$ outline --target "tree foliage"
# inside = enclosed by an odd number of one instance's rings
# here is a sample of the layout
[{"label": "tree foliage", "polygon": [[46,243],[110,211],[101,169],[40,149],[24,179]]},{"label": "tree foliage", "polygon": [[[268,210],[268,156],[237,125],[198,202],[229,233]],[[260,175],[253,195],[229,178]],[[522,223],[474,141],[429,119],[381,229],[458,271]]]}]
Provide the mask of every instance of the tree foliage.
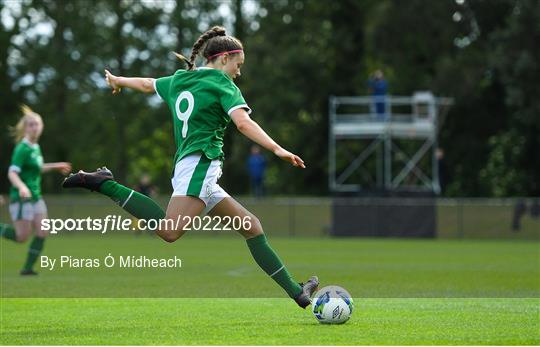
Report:
[{"label": "tree foliage", "polygon": [[[150,173],[164,192],[168,192],[174,146],[169,112],[156,96],[148,97],[124,90],[121,96],[112,96],[104,84],[103,68],[123,75],[160,77],[171,74],[183,65],[170,53],[178,50],[186,55],[199,34],[212,25],[225,24],[243,40],[246,51],[246,63],[238,83],[254,112],[252,117],[282,145],[301,155],[307,163],[307,171],[289,167],[268,153],[267,189],[274,194],[327,194],[328,136],[328,96],[333,95],[361,95],[366,93],[366,81],[371,71],[380,67],[388,77],[391,93],[408,95],[418,90],[431,90],[437,95],[454,97],[455,102],[441,130],[440,143],[445,150],[449,177],[447,194],[454,196],[507,196],[540,194],[540,118],[539,81],[540,2],[532,0],[399,1],[395,0],[337,1],[288,0],[232,1],[228,3],[206,0],[140,2],[133,0],[114,1],[102,0],[90,1],[0,0],[0,81],[2,85],[0,129],[0,169],[6,173],[13,144],[7,134],[8,125],[14,125],[19,117],[18,104],[27,103],[43,116],[46,125],[41,144],[46,161],[70,160],[76,168],[91,169],[104,165],[111,167],[122,182],[134,184],[143,172]],[[225,144],[226,157],[223,184],[231,193],[248,193],[246,160],[251,144],[230,125]],[[58,192],[60,176],[51,175],[44,180],[45,191]],[[10,183],[0,179],[0,191],[6,191]]]}]

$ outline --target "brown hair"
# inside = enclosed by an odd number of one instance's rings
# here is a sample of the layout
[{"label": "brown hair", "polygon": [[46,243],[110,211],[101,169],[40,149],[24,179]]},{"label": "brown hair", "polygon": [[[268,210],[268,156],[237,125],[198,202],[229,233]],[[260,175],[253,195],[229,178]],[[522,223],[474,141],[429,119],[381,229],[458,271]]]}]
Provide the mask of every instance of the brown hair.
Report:
[{"label": "brown hair", "polygon": [[41,122],[43,122],[41,116],[33,111],[28,105],[22,104],[20,108],[23,114],[23,116],[19,120],[15,126],[9,127],[9,131],[15,142],[16,143],[20,142],[24,138],[25,134],[25,130],[26,124],[31,118],[37,119]]},{"label": "brown hair", "polygon": [[[241,41],[234,37],[227,35],[225,28],[218,26],[214,26],[199,37],[193,46],[190,58],[188,59],[179,53],[173,52],[176,56],[187,64],[189,70],[195,70],[195,61],[201,50],[203,48],[202,55],[205,58],[211,57],[219,53],[235,50],[240,50],[244,48]],[[218,57],[215,57],[208,61],[212,61]]]}]

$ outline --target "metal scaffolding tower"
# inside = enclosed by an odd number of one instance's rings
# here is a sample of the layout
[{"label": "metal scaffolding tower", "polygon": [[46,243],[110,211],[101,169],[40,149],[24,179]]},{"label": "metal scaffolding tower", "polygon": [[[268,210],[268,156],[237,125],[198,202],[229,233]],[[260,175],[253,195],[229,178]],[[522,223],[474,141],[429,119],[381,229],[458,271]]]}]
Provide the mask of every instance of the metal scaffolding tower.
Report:
[{"label": "metal scaffolding tower", "polygon": [[[437,156],[437,135],[445,115],[453,102],[451,98],[435,98],[431,92],[418,92],[411,96],[379,96],[339,97],[331,96],[329,100],[329,189],[334,192],[358,192],[366,190],[377,190],[392,191],[407,190],[431,192],[436,194],[440,192]],[[355,150],[354,159],[346,158]]]}]

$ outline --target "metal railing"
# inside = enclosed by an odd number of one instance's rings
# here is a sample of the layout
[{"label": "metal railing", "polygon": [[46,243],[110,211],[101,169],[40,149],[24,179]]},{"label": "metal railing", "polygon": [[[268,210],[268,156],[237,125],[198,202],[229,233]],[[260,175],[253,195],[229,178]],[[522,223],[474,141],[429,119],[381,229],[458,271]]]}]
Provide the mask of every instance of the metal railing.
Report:
[{"label": "metal railing", "polygon": [[[328,183],[331,192],[357,192],[374,188],[390,190],[400,189],[408,185],[416,189],[440,193],[436,152],[437,146],[437,134],[453,101],[451,98],[436,97],[430,92],[415,92],[412,96],[330,96],[329,103],[328,151],[329,155],[328,168],[329,172]],[[404,150],[401,143],[407,143],[408,152]]]}]

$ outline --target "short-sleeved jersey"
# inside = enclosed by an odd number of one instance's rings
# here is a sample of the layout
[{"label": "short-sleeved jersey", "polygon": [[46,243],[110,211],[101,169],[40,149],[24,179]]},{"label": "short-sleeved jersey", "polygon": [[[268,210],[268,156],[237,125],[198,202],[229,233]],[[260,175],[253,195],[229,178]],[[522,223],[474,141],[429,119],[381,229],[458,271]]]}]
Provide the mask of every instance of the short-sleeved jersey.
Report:
[{"label": "short-sleeved jersey", "polygon": [[[32,144],[26,139],[24,139],[16,145],[13,153],[9,171],[15,171],[31,192],[32,196],[31,200],[36,201],[41,198],[41,172],[43,164],[43,158],[39,144]],[[10,190],[10,201],[20,201],[19,192],[16,187],[12,186]]]},{"label": "short-sleeved jersey", "polygon": [[178,70],[174,75],[157,79],[154,86],[157,93],[167,104],[172,113],[176,150],[173,166],[186,155],[196,152],[202,152],[210,159],[224,159],[223,148],[223,140],[226,128],[231,119],[230,116],[233,111],[239,108],[245,108],[249,114],[251,112],[239,89],[230,78],[223,71],[209,68],[200,68],[196,70]]}]

